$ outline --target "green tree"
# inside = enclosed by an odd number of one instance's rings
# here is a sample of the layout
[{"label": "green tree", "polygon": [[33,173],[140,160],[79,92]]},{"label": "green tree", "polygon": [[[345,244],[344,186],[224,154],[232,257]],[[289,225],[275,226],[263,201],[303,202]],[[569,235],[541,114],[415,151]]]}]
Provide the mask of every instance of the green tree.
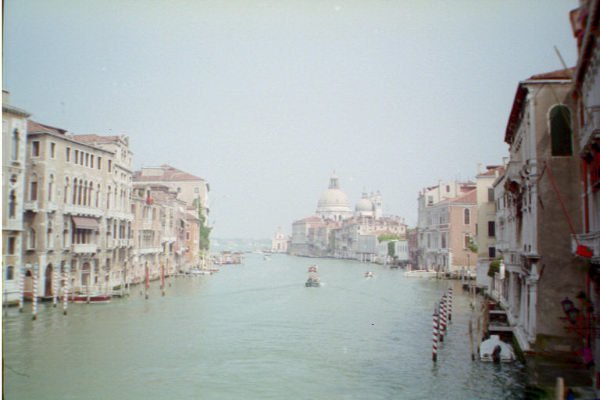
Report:
[{"label": "green tree", "polygon": [[210,233],[212,228],[207,225],[206,218],[204,214],[201,200],[198,196],[198,198],[194,200],[193,204],[197,208],[198,216],[200,223],[200,228],[199,249],[207,252],[210,246]]}]

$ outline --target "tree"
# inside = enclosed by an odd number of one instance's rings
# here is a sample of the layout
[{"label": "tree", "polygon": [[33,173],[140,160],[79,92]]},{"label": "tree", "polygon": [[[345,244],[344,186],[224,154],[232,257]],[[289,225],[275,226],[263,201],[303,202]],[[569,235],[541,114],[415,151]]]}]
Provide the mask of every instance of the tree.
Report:
[{"label": "tree", "polygon": [[209,238],[212,228],[207,225],[205,216],[203,210],[201,199],[199,197],[193,201],[193,205],[197,208],[198,216],[200,223],[200,227],[199,250],[208,250],[210,246],[210,238]]}]

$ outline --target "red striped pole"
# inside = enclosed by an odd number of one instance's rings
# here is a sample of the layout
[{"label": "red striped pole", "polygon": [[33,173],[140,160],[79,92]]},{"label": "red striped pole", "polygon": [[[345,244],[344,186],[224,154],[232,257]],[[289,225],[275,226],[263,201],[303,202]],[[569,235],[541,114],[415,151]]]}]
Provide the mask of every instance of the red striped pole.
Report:
[{"label": "red striped pole", "polygon": [[432,342],[433,340],[432,349],[432,360],[434,363],[437,362],[437,351],[438,345],[439,329],[438,310],[438,306],[437,303],[434,307],[433,320],[433,333]]},{"label": "red striped pole", "polygon": [[57,303],[58,294],[59,272],[58,267],[53,269],[52,285],[53,301],[53,307],[56,307]]},{"label": "red striped pole", "polygon": [[446,331],[447,324],[446,307],[446,303],[445,305],[446,300],[444,295],[440,302],[440,311],[439,315],[440,321],[440,325],[439,332],[440,342],[443,342]]}]

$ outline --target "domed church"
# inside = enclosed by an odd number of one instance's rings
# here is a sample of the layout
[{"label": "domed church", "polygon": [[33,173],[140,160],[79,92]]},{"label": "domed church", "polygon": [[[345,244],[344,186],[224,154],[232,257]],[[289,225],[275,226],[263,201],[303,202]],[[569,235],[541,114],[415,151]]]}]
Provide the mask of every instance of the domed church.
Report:
[{"label": "domed church", "polygon": [[353,212],[346,194],[339,188],[339,179],[334,172],[330,178],[329,188],[322,193],[318,201],[316,212],[316,214],[324,220],[341,221],[353,217]]}]

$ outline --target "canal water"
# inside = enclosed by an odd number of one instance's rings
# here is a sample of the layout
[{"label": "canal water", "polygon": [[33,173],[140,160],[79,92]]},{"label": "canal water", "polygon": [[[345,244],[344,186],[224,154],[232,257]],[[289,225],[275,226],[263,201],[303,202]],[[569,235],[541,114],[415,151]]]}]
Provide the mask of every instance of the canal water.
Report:
[{"label": "canal water", "polygon": [[[470,302],[458,283],[405,277],[402,271],[370,264],[328,259],[319,260],[277,255],[268,260],[257,254],[247,254],[243,265],[223,266],[220,272],[210,276],[171,278],[166,296],[162,297],[157,282],[153,283],[147,301],[138,287],[132,289],[130,296],[102,305],[69,304],[68,315],[64,316],[61,308],[45,304],[40,308],[37,321],[32,321],[29,303],[21,315],[16,308],[3,309],[3,329],[4,393],[6,399],[374,399],[521,399],[524,386],[524,369],[519,364],[499,365],[471,362],[467,321],[471,313]],[[453,319],[435,365],[431,359],[432,306],[452,283],[455,295]],[[308,265],[317,262],[323,286],[317,288],[304,288]],[[374,278],[363,278],[366,270],[374,271]]]}]

